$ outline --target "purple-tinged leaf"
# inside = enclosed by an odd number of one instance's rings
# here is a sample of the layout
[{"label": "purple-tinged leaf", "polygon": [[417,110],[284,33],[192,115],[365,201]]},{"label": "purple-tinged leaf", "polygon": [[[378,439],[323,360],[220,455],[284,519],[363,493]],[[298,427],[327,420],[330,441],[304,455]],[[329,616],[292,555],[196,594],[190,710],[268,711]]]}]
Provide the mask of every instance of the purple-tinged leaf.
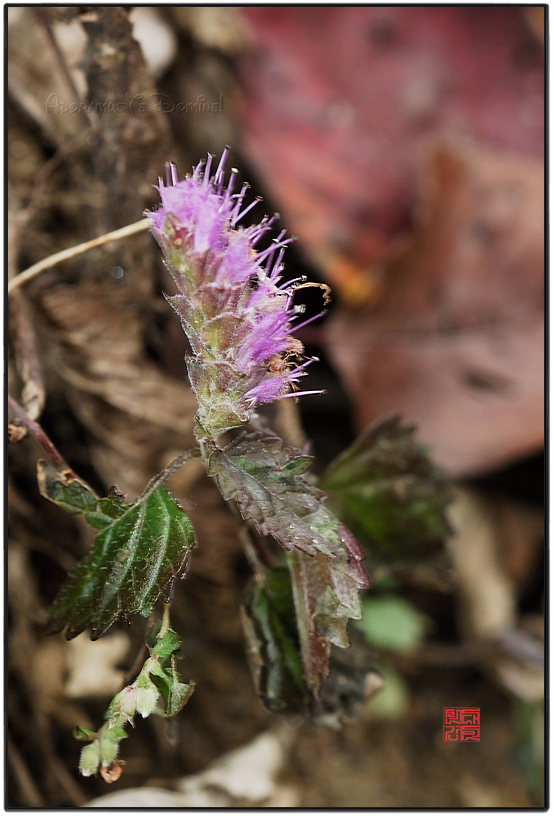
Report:
[{"label": "purple-tinged leaf", "polygon": [[235,500],[244,520],[251,520],[260,534],[273,536],[285,550],[300,549],[312,556],[319,551],[330,557],[344,557],[344,547],[337,532],[339,522],[324,503],[325,495],[303,476],[311,464],[311,457],[304,455],[296,449],[285,445],[278,436],[257,431],[243,433],[224,449],[214,449],[209,458],[209,473],[215,480],[225,500]]},{"label": "purple-tinged leaf", "polygon": [[262,535],[271,535],[287,550],[306,682],[312,691],[317,691],[321,676],[328,675],[331,644],[348,647],[346,628],[349,618],[361,619],[359,591],[368,587],[368,581],[362,566],[363,552],[351,534],[325,505],[325,494],[314,486],[305,475],[311,459],[294,448],[285,446],[279,437],[259,431],[242,434],[224,449],[216,449],[211,453],[209,471],[216,481],[224,499],[236,501],[243,518],[251,521]]},{"label": "purple-tinged leaf", "polygon": [[[295,603],[305,678],[309,687],[316,696],[322,678],[329,675],[329,657],[332,645],[346,648],[349,644],[347,628],[349,618],[359,620],[362,616],[359,595],[360,590],[368,588],[368,582],[358,557],[328,558],[318,552],[313,559],[296,550],[287,555]],[[354,540],[343,525],[339,525],[345,551],[349,553]]]}]

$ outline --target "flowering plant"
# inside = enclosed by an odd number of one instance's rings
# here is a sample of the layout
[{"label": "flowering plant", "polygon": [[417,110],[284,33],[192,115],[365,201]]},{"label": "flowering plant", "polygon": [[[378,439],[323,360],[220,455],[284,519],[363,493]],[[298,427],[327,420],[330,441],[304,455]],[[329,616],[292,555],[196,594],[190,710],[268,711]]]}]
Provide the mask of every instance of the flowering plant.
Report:
[{"label": "flowering plant", "polygon": [[174,166],[169,166],[167,183],[160,182],[161,208],[149,214],[152,229],[180,293],[166,298],[180,316],[192,350],[186,359],[191,386],[199,403],[194,427],[199,449],[183,453],[149,484],[143,495],[129,505],[115,487],[102,499],[60,461],[39,464],[39,484],[42,494],[73,514],[81,514],[98,531],[92,552],[70,574],[54,602],[49,619],[50,631],[73,637],[89,627],[93,638],[101,636],[118,617],[149,616],[159,598],[165,602],[163,623],[148,634],[150,654],[135,682],[118,693],[107,710],[105,723],[97,733],[78,728],[75,737],[88,742],[81,755],[81,772],[86,776],[100,771],[107,781],[113,781],[122,770],[117,755],[127,722],[133,724],[135,714],[173,716],[185,705],[195,686],[182,681],[175,665],[181,642],[169,624],[169,606],[177,578],[185,575],[196,539],[190,520],[165,487],[165,480],[191,457],[201,458],[225,500],[235,502],[243,518],[261,535],[271,535],[285,550],[271,570],[255,559],[255,546],[249,545],[257,576],[243,615],[255,684],[268,709],[301,711],[317,723],[342,714],[338,695],[326,693],[325,684],[332,675],[331,646],[348,647],[347,623],[361,616],[359,593],[369,585],[361,564],[364,554],[352,535],[327,507],[325,495],[307,475],[312,458],[283,442],[256,413],[257,406],[278,399],[321,393],[317,391],[299,391],[297,384],[313,359],[303,359],[303,345],[291,334],[316,318],[294,324],[301,310],[293,305],[294,290],[307,285],[304,281],[281,282],[283,253],[290,240],[282,231],[266,250],[255,249],[261,237],[273,226],[274,218],[264,217],[258,226],[243,227],[239,223],[255,203],[244,207],[246,186],[234,193],[235,170],[226,188],[224,182],[225,151],[212,178],[210,158],[195,168],[192,175],[179,182]]},{"label": "flowering plant", "polygon": [[[233,195],[234,171],[228,187],[224,189],[225,150],[214,176],[210,178],[211,158],[196,167],[191,177],[178,181],[174,164],[168,168],[168,185],[159,184],[162,206],[152,214],[153,232],[164,252],[168,266],[180,293],[167,299],[180,316],[192,349],[187,366],[192,387],[198,400],[197,439],[214,439],[222,433],[248,421],[257,405],[285,397],[320,393],[316,391],[295,392],[297,382],[305,373],[312,359],[292,367],[289,360],[302,354],[302,343],[291,336],[291,325],[298,312],[292,305],[295,284],[280,284],[281,263],[286,245],[291,241],[281,232],[268,249],[257,253],[255,246],[276,218],[264,218],[258,226],[236,227],[255,203],[242,207],[247,185]],[[294,328],[299,329],[316,318],[310,318]]]}]

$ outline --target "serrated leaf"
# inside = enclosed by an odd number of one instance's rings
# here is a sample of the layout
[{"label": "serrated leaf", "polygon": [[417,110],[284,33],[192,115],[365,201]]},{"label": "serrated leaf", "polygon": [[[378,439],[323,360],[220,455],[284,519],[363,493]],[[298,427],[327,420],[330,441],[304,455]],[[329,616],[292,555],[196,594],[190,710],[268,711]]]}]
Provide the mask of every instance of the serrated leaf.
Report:
[{"label": "serrated leaf", "polygon": [[224,449],[213,450],[209,460],[209,473],[215,479],[224,498],[235,501],[244,519],[251,520],[261,535],[272,535],[285,550],[299,549],[312,556],[318,551],[332,557],[341,557],[345,553],[337,532],[338,522],[333,514],[324,504],[325,494],[303,476],[312,461],[296,449],[285,445],[279,437],[258,431],[242,434]]},{"label": "serrated leaf", "polygon": [[413,427],[403,425],[397,416],[376,422],[332,463],[319,484],[328,493],[330,505],[361,540],[394,557],[405,556],[439,545],[450,532],[445,513],[449,498],[447,483],[440,469],[431,462],[426,448],[415,439]]},{"label": "serrated leaf", "polygon": [[[341,610],[332,589],[332,579],[328,559],[319,553],[312,559],[302,553],[294,550],[287,557],[291,576],[305,678],[310,689],[317,693],[321,677],[329,674],[329,656],[332,643],[341,646],[347,646],[346,625],[348,619],[338,617]],[[354,617],[362,617],[359,610]]]},{"label": "serrated leaf", "polygon": [[329,675],[329,656],[332,645],[344,648],[349,645],[347,631],[348,619],[361,619],[360,590],[368,588],[367,578],[360,563],[363,555],[356,541],[345,526],[337,522],[337,533],[340,537],[344,555],[340,558],[326,558],[318,552],[313,559],[296,550],[286,555],[291,576],[306,682],[316,694],[321,678]]},{"label": "serrated leaf", "polygon": [[325,495],[304,476],[310,459],[294,448],[285,446],[280,437],[258,430],[242,434],[226,448],[211,453],[209,472],[216,480],[225,500],[234,499],[244,519],[251,519],[261,535],[271,534],[289,553],[288,560],[291,577],[305,679],[311,690],[317,690],[321,676],[328,674],[331,644],[347,647],[346,625],[349,618],[360,619],[359,591],[368,587],[367,577],[361,565],[364,554],[352,535],[325,505]]},{"label": "serrated leaf", "polygon": [[[66,628],[66,638],[71,639],[90,626],[92,639],[98,639],[119,616],[128,620],[136,613],[149,617],[156,601],[161,597],[166,601],[170,599],[176,579],[182,576],[186,570],[191,550],[195,545],[195,536],[190,520],[166,488],[153,480],[143,495],[132,504],[124,505],[118,498],[95,499],[96,510],[92,511],[88,502],[86,516],[93,512],[95,527],[102,526],[95,540],[92,552],[78,565],[63,585],[50,611],[48,629],[52,634]],[[59,504],[68,504],[67,484],[61,479],[58,487],[49,473],[47,497]],[[84,496],[81,484],[79,495]]]}]

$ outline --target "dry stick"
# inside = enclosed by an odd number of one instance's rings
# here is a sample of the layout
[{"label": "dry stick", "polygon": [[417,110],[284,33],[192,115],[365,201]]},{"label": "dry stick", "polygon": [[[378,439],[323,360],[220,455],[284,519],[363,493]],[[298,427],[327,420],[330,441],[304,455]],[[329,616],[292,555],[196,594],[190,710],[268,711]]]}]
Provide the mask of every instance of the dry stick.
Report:
[{"label": "dry stick", "polygon": [[33,10],[34,14],[44,28],[50,45],[54,53],[57,62],[71,91],[73,97],[73,101],[78,104],[78,111],[84,121],[85,126],[91,127],[91,121],[90,114],[80,106],[81,97],[71,73],[68,67],[67,61],[60,47],[51,25],[49,18],[43,9],[34,7]]},{"label": "dry stick", "polygon": [[31,266],[9,281],[7,289],[9,295],[13,291],[43,271],[57,264],[102,245],[149,229],[152,224],[151,219],[146,218],[122,228],[54,254]]},{"label": "dry stick", "polygon": [[[13,339],[15,364],[22,382],[21,398],[24,408],[32,419],[37,419],[40,415],[45,402],[45,390],[37,347],[36,337],[31,317],[30,308],[24,293],[20,290],[8,301],[8,312]],[[7,253],[7,268],[8,280],[16,277],[16,259],[19,249],[23,219],[20,216],[20,212],[14,212],[11,208],[8,212],[7,231],[8,242]],[[21,438],[26,432],[21,425]]]}]

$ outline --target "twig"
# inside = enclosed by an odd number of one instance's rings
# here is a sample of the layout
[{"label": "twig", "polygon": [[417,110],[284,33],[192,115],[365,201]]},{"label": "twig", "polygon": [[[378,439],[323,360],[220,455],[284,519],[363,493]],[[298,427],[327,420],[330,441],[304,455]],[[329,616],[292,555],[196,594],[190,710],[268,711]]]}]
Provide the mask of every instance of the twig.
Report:
[{"label": "twig", "polygon": [[[34,7],[33,11],[35,15],[44,29],[58,65],[70,89],[75,103],[79,104],[82,100],[72,75],[68,67],[66,59],[60,48],[59,44],[47,15],[43,9]],[[91,127],[92,123],[90,117],[86,110],[79,105],[78,111],[86,127]]]},{"label": "twig", "polygon": [[149,229],[152,223],[151,219],[146,218],[122,228],[54,254],[31,266],[9,281],[7,289],[9,295],[13,291],[43,271],[57,264],[102,245]]},{"label": "twig", "polygon": [[9,407],[26,428],[43,450],[55,467],[60,467],[66,465],[64,460],[39,424],[30,418],[21,406],[8,394],[8,403]]},{"label": "twig", "polygon": [[[45,401],[45,390],[37,348],[36,338],[29,306],[24,293],[20,291],[13,295],[8,304],[10,331],[13,337],[15,363],[22,382],[21,398],[24,408],[30,417],[35,420],[39,418]],[[16,276],[16,260],[20,244],[22,220],[20,212],[8,209],[8,235],[7,266],[8,280]],[[14,201],[13,193],[9,189],[8,196],[9,200]],[[26,432],[21,425],[21,438]]]}]

